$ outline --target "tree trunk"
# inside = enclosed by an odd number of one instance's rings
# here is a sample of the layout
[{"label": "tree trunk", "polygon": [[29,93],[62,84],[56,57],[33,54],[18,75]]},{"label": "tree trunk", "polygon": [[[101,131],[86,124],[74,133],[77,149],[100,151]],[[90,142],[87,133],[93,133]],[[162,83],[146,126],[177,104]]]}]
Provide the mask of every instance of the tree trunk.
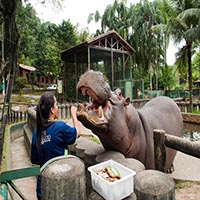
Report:
[{"label": "tree trunk", "polygon": [[9,103],[12,90],[13,80],[15,79],[15,75],[17,63],[17,58],[18,42],[19,36],[15,20],[16,11],[17,7],[17,2],[16,0],[12,0],[6,1],[8,0],[4,0],[2,1],[3,13],[5,28],[5,59],[8,60],[8,65],[6,73],[7,75],[7,88],[6,99],[7,103]]},{"label": "tree trunk", "polygon": [[[1,52],[5,54],[6,65],[5,70],[6,84],[7,86],[6,90],[6,94],[2,113],[2,116],[4,116],[5,105],[10,103],[10,99],[12,90],[13,81],[15,77],[16,68],[17,64],[17,59],[18,39],[19,37],[15,21],[15,13],[17,6],[17,2],[19,1],[13,0],[2,0],[1,3],[1,13],[3,16],[5,32],[4,34],[5,38],[4,42],[5,46],[4,51],[6,52]],[[0,162],[2,157],[3,142],[0,144]],[[5,131],[2,129],[0,134],[3,141]]]},{"label": "tree trunk", "polygon": [[192,57],[191,53],[192,47],[192,43],[187,41],[186,42],[187,46],[187,50],[188,66],[188,82],[190,95],[189,98],[189,112],[192,112],[193,111],[193,107],[192,94],[192,83],[193,85],[192,80],[192,70],[191,57]]}]

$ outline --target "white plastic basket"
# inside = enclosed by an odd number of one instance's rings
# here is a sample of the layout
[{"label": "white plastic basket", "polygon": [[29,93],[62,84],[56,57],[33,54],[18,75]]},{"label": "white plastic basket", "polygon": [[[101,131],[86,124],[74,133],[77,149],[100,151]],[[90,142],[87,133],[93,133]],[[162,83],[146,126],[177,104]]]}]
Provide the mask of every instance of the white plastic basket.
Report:
[{"label": "white plastic basket", "polygon": [[[101,195],[104,199],[109,200],[119,200],[131,195],[134,189],[134,177],[136,173],[136,172],[128,168],[117,162],[112,160],[110,160],[88,167],[88,170],[91,174],[91,181],[93,189]],[[109,182],[107,181],[96,173],[97,170],[100,170],[108,166],[113,166],[119,171],[121,178],[118,180],[113,182]]]}]

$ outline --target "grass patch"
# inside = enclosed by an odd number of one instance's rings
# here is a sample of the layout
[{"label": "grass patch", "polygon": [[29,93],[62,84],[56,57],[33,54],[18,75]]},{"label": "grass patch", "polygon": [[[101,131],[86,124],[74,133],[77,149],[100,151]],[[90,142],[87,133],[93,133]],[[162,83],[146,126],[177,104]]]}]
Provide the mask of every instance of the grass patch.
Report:
[{"label": "grass patch", "polygon": [[4,139],[3,150],[2,155],[1,168],[1,172],[4,171],[8,170],[9,166],[9,159],[10,161],[9,154],[9,143],[10,139],[9,136],[9,132],[10,126],[7,125],[5,131]]},{"label": "grass patch", "polygon": [[[17,102],[21,103],[19,102],[27,103],[31,101],[32,99],[33,101],[33,98],[29,97],[26,97],[22,95],[18,95],[14,96],[14,94],[11,98],[11,102]],[[37,104],[39,100],[39,99],[34,99],[34,100]]]},{"label": "grass patch", "polygon": [[194,185],[195,184],[196,186],[196,184],[200,185],[200,183],[196,182],[186,181],[175,181],[175,188],[176,190],[180,190],[186,188],[188,188]]},{"label": "grass patch", "polygon": [[193,113],[196,114],[200,114],[200,111],[194,110]]},{"label": "grass patch", "polygon": [[[23,103],[27,103],[34,99],[34,100],[37,104],[39,102],[39,98],[36,99],[36,98],[29,97],[21,95],[12,95],[10,101],[11,102]],[[4,101],[4,100],[2,97],[0,100],[0,103],[3,103]],[[36,94],[39,95],[41,94]]]}]

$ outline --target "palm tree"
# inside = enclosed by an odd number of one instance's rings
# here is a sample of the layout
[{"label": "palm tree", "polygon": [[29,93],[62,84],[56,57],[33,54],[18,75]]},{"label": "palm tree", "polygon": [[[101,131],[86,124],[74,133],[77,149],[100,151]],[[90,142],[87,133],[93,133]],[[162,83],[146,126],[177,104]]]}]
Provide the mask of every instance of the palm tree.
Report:
[{"label": "palm tree", "polygon": [[176,60],[175,59],[176,72],[177,70],[179,74],[181,79],[183,80],[187,79],[187,71],[188,67],[187,56],[187,51],[185,47],[181,47],[183,48],[179,48],[177,53],[175,54]]},{"label": "palm tree", "polygon": [[[188,68],[188,81],[190,96],[190,111],[192,112],[193,108],[192,107],[192,64],[191,60],[192,56],[192,50],[193,44],[196,40],[200,39],[200,3],[198,0],[169,0],[169,7],[173,13],[169,19],[167,25],[167,32],[171,35],[173,40],[175,44],[179,43],[184,40],[185,44],[183,48],[185,51],[187,56]],[[166,3],[166,0],[163,1]]]},{"label": "palm tree", "polygon": [[156,78],[156,82],[155,87],[157,90],[158,86],[158,79],[160,67],[165,65],[165,38],[163,37],[161,32],[154,32],[152,29],[154,26],[163,22],[162,16],[160,10],[158,9],[159,1],[150,2],[146,1],[142,1],[134,6],[133,4],[130,8],[130,26],[133,31],[130,35],[129,43],[136,48],[135,60],[137,67],[141,67],[145,69],[145,70],[149,72],[149,77],[150,85],[152,85],[152,73],[154,73]]},{"label": "palm tree", "polygon": [[108,5],[104,11],[103,15],[101,16],[98,10],[95,11],[95,13],[91,13],[88,17],[88,23],[90,23],[92,21],[99,22],[101,19],[101,30],[97,30],[96,33],[96,34],[100,34],[113,29],[117,31],[124,39],[127,39],[128,35],[128,24],[127,22],[129,17],[128,14],[128,7],[126,6],[127,0],[115,0],[113,4]]}]

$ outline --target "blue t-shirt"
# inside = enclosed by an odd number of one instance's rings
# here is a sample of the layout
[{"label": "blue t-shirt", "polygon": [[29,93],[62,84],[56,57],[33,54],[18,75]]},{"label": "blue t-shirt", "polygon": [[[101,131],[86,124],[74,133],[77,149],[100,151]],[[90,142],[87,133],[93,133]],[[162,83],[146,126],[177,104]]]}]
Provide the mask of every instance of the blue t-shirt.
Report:
[{"label": "blue t-shirt", "polygon": [[[69,147],[66,146],[75,143],[77,137],[77,133],[76,128],[72,127],[65,123],[61,121],[57,121],[53,123],[44,131],[44,134],[41,140],[41,154],[37,149],[36,142],[37,134],[37,130],[35,129],[33,133],[32,139],[31,152],[31,162],[34,164],[38,164],[41,166],[47,162],[49,160],[55,157],[64,155],[64,151]],[[40,179],[38,176],[37,187],[37,195],[40,196]]]}]

